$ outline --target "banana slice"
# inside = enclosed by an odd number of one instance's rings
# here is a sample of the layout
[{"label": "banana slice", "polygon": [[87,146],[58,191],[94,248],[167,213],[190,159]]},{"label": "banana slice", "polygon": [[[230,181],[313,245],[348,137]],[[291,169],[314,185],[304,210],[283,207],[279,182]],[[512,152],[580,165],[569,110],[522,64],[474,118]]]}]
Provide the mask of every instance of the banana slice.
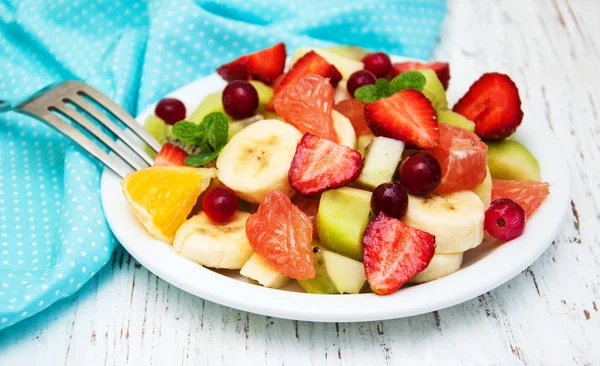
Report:
[{"label": "banana slice", "polygon": [[246,221],[250,213],[238,211],[230,222],[226,224],[218,224],[210,220],[204,212],[192,217],[179,228],[174,238],[173,247],[176,252],[207,267],[213,268],[240,269],[253,254],[253,250],[248,241],[245,230]]},{"label": "banana slice", "polygon": [[470,191],[461,191],[441,196],[437,195],[423,197],[409,196],[408,210],[403,219],[404,223],[436,236],[436,253],[460,253],[477,246],[482,242],[484,231],[483,227],[485,211],[485,207],[478,195]]},{"label": "banana slice", "polygon": [[278,190],[290,196],[294,193],[288,181],[288,173],[297,145],[302,135],[296,128],[284,122],[277,120],[263,120],[254,123],[237,133],[226,145],[217,157],[218,179],[237,193],[240,198],[252,203],[261,203],[268,192]]},{"label": "banana slice", "polygon": [[349,93],[347,87],[347,81],[343,80],[341,80],[335,89],[334,100],[335,105],[343,100],[348,99],[352,97]]},{"label": "banana slice", "polygon": [[485,178],[483,182],[479,185],[473,189],[473,192],[477,194],[480,198],[484,205],[486,209],[490,206],[492,194],[492,179],[489,167],[487,167],[487,173]]},{"label": "banana slice", "polygon": [[334,110],[333,109],[331,114],[333,121],[333,126],[335,130],[341,145],[345,145],[355,150],[357,138],[354,128],[349,119],[340,113]]},{"label": "banana slice", "polygon": [[463,259],[463,253],[450,253],[448,254],[436,253],[433,257],[428,267],[424,270],[416,275],[407,282],[412,283],[423,283],[432,281],[446,276],[455,272],[460,269]]},{"label": "banana slice", "polygon": [[243,276],[256,281],[265,287],[276,288],[282,287],[289,282],[290,278],[281,274],[268,263],[258,254],[254,253],[249,260],[245,263],[240,272]]}]

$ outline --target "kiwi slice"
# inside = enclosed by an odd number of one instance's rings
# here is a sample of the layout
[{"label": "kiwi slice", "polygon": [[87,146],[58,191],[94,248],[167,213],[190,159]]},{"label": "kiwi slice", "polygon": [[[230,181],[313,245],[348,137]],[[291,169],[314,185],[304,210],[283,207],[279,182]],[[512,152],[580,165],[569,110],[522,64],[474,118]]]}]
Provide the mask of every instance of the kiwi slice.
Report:
[{"label": "kiwi slice", "polygon": [[198,124],[201,123],[205,116],[211,113],[216,112],[220,112],[226,115],[222,103],[222,91],[218,91],[220,92],[213,93],[206,96],[204,100],[200,103],[196,109],[187,120]]},{"label": "kiwi slice", "polygon": [[430,69],[425,69],[423,70],[419,70],[420,73],[424,75],[426,79],[426,83],[422,91],[423,94],[429,99],[433,106],[436,111],[439,111],[448,109],[448,104],[446,94],[443,85],[439,79],[434,71]]},{"label": "kiwi slice", "polygon": [[442,110],[438,112],[438,122],[441,122],[453,125],[459,127],[463,128],[471,132],[475,132],[475,123],[461,115],[457,113],[450,110]]},{"label": "kiwi slice", "polygon": [[492,178],[508,180],[541,180],[540,169],[538,161],[528,149],[516,140],[508,139],[495,142],[486,142],[488,146],[488,164]]},{"label": "kiwi slice", "polygon": [[[145,130],[161,144],[161,145],[165,143],[167,138],[167,134],[170,133],[170,130],[165,122],[160,118],[155,115],[150,115],[146,120],[144,124]],[[157,154],[153,149],[146,145],[145,147],[145,151],[153,160]]]}]

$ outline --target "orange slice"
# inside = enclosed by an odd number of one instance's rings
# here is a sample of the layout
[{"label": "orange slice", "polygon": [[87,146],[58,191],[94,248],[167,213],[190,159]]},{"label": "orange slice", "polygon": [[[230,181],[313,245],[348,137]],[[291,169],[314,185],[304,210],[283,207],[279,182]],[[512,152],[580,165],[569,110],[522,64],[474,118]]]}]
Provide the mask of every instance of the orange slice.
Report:
[{"label": "orange slice", "polygon": [[160,240],[171,243],[176,231],[186,220],[201,193],[208,187],[212,178],[216,176],[216,169],[211,169],[184,167],[152,167],[135,172],[125,177],[121,183],[123,192],[130,207],[136,217],[144,226],[151,235]]}]

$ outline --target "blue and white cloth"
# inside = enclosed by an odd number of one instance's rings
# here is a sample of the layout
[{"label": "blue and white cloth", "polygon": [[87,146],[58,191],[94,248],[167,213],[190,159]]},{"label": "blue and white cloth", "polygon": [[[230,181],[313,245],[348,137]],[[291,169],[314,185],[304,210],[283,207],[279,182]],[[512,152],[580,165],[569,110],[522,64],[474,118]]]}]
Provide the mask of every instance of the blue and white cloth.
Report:
[{"label": "blue and white cloth", "polygon": [[[169,1],[111,0],[0,0],[0,99],[18,100],[53,82],[69,79],[80,79],[101,90],[133,114],[172,90],[210,73],[218,66],[240,55],[264,48],[281,41],[286,42],[289,53],[300,46],[318,46],[336,43],[359,45],[368,49],[426,59],[432,55],[446,10],[446,0],[273,0],[175,0]],[[102,167],[60,135],[38,121],[14,113],[0,114],[0,330],[45,309],[58,300],[72,295],[102,268],[118,245],[105,221],[100,201],[99,184]]]}]

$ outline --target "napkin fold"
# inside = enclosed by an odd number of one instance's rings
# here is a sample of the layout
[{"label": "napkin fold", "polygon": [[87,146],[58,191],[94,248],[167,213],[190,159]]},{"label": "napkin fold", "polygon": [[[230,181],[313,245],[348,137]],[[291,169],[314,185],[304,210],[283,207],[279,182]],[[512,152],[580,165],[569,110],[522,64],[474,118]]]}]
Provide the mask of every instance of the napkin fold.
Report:
[{"label": "napkin fold", "polygon": [[[80,79],[99,89],[133,114],[178,87],[213,72],[216,67],[241,55],[285,41],[290,55],[299,46],[323,46],[335,43],[358,45],[368,49],[428,60],[432,54],[446,9],[446,0],[307,0],[301,1],[234,0],[116,1],[84,0],[66,1],[0,0],[0,99],[17,100],[25,98],[45,85],[61,80]],[[13,113],[0,114],[0,329],[7,327],[44,309],[59,300],[73,294],[103,267],[118,244],[104,219],[99,190],[102,166],[52,129],[33,119]]]}]

